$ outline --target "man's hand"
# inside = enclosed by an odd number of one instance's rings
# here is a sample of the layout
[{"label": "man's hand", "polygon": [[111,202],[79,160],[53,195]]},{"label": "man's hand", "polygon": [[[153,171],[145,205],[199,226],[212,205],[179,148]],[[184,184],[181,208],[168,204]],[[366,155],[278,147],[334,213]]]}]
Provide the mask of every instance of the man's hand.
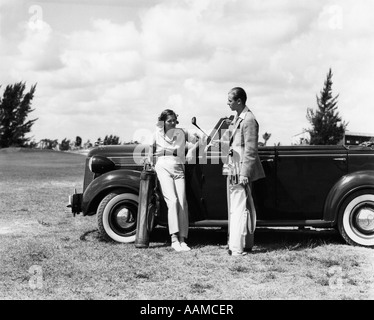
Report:
[{"label": "man's hand", "polygon": [[249,178],[245,176],[240,175],[239,178],[239,184],[243,184],[241,185],[246,186],[249,182]]},{"label": "man's hand", "polygon": [[214,147],[218,148],[220,144],[220,141],[218,140],[211,140],[209,143],[209,145]]},{"label": "man's hand", "polygon": [[209,145],[211,141],[211,137],[209,136],[204,135],[200,137],[199,136],[200,142],[201,144],[205,145]]}]

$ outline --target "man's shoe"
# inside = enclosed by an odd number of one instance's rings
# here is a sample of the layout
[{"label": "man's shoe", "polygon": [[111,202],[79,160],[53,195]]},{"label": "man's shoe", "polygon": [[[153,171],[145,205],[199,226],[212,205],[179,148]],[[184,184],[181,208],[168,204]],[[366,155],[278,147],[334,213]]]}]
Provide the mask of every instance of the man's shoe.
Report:
[{"label": "man's shoe", "polygon": [[180,245],[180,246],[182,250],[180,251],[190,251],[191,250],[189,246],[188,248],[188,246],[185,242],[181,242]]},{"label": "man's shoe", "polygon": [[178,252],[183,251],[182,247],[181,246],[179,241],[174,241],[176,242],[172,242],[171,246],[174,250]]},{"label": "man's shoe", "polygon": [[244,256],[248,254],[245,252],[232,252],[231,255],[234,256]]}]

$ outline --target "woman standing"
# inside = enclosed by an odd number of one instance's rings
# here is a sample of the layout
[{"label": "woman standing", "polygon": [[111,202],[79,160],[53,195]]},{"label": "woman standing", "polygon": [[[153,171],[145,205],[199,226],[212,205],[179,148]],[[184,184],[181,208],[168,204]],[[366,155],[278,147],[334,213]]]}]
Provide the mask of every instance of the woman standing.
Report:
[{"label": "woman standing", "polygon": [[[155,135],[150,150],[150,154],[149,161],[154,165],[163,195],[168,208],[168,222],[169,232],[171,236],[171,246],[176,251],[189,251],[190,249],[186,243],[188,235],[189,220],[188,217],[188,207],[186,198],[185,177],[185,169],[184,164],[186,160],[189,161],[194,155],[197,145],[187,141],[186,134],[182,129],[176,128],[177,123],[177,115],[173,110],[167,109],[160,114]],[[184,154],[187,149],[187,155]]]}]

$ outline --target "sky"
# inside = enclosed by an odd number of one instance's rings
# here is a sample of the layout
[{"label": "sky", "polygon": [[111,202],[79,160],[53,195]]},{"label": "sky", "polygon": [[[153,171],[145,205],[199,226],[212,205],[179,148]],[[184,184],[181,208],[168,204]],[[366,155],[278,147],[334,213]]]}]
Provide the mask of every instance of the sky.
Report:
[{"label": "sky", "polygon": [[92,142],[111,134],[119,137],[122,142],[134,140],[144,142],[148,133],[153,131],[159,114],[166,108],[173,109],[179,116],[179,127],[192,130],[191,118],[196,116],[198,125],[208,133],[220,117],[233,115],[227,104],[227,94],[230,89],[237,86],[244,87],[248,96],[247,104],[259,122],[260,142],[265,132],[272,133],[267,145],[291,145],[292,137],[311,127],[306,118],[307,108],[317,108],[316,97],[322,89],[330,67],[333,74],[332,94],[338,96],[338,111],[343,120],[348,122],[347,130],[355,132],[374,133],[373,109],[374,93],[374,2],[366,0],[163,0],[127,0],[87,1],[64,0],[58,1],[0,0],[0,95],[7,85],[22,81],[26,83],[26,90],[37,84],[29,119],[38,118],[28,136],[36,141],[43,139],[74,140],[78,136]]}]

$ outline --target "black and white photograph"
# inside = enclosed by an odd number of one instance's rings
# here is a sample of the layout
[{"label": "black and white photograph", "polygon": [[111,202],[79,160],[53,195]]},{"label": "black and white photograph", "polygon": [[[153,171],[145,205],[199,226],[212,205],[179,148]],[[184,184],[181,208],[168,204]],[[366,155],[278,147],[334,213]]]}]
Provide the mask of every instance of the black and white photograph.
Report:
[{"label": "black and white photograph", "polygon": [[97,300],[116,301],[139,317],[248,316],[245,303],[264,301],[366,301],[374,299],[374,21],[374,2],[365,0],[79,0],[0,0],[0,300],[75,301]]}]

